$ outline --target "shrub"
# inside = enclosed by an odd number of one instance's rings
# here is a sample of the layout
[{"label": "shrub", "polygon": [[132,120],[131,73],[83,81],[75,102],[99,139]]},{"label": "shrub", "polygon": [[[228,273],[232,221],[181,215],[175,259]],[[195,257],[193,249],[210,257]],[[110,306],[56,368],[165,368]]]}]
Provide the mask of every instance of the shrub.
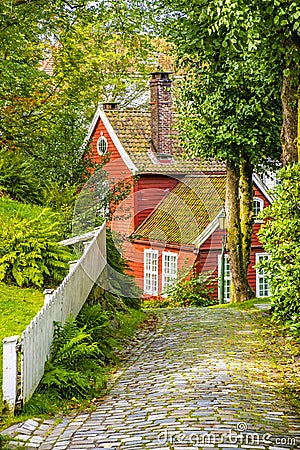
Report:
[{"label": "shrub", "polygon": [[107,259],[108,263],[107,274],[107,279],[109,279],[110,286],[108,288],[114,295],[118,295],[122,300],[126,306],[130,308],[139,309],[141,305],[140,297],[142,292],[135,282],[133,277],[129,272],[129,265],[122,257],[114,242],[117,238],[112,234],[111,230],[107,229],[107,239],[106,243],[107,249]]},{"label": "shrub", "polygon": [[211,294],[214,290],[211,286],[213,279],[210,272],[199,274],[196,272],[196,268],[193,268],[189,276],[181,280],[167,289],[167,295],[171,298],[174,305],[179,306],[187,307],[192,306],[208,306],[216,303],[216,300],[212,298]]},{"label": "shrub", "polygon": [[0,150],[0,191],[11,198],[23,202],[27,202],[29,198],[32,203],[41,203],[41,190],[39,182],[33,172],[33,168],[36,163],[32,158],[25,157],[20,151],[12,151]]},{"label": "shrub", "polygon": [[44,393],[47,391],[52,397],[57,398],[70,399],[74,397],[81,398],[92,395],[105,384],[105,378],[101,365],[101,353],[97,344],[93,339],[86,326],[80,327],[73,318],[69,318],[63,327],[60,323],[56,324],[51,351],[52,355],[50,360],[45,364],[45,372],[38,389],[38,393]]},{"label": "shrub", "polygon": [[99,352],[99,358],[106,363],[115,359],[114,349],[117,347],[117,342],[114,338],[114,334],[113,326],[110,324],[118,325],[115,315],[110,310],[103,310],[100,304],[91,305],[85,304],[82,309],[76,320],[76,322],[80,328],[86,327],[93,341],[96,342]]},{"label": "shrub", "polygon": [[142,303],[142,307],[143,309],[154,308],[164,308],[173,307],[173,304],[170,302],[173,301],[169,298],[161,295],[153,295],[155,296],[144,297]]},{"label": "shrub", "polygon": [[120,348],[130,340],[136,329],[144,321],[146,316],[142,311],[134,310],[126,312],[116,312],[112,310],[104,311],[99,303],[95,305],[85,305],[75,320],[71,316],[64,325],[56,322],[51,351],[51,358],[46,362],[44,375],[33,397],[25,406],[25,412],[31,412],[32,414],[56,411],[55,405],[66,407],[69,401],[88,400],[99,395],[106,386],[106,373],[109,365],[117,362],[123,355]]},{"label": "shrub", "polygon": [[258,267],[266,271],[269,279],[272,294],[273,308],[273,317],[276,321],[290,324],[294,331],[299,331],[297,324],[300,320],[300,163],[285,167],[277,174],[281,181],[275,190],[275,199],[272,205],[263,211],[262,217],[269,220],[260,228],[259,237],[264,246],[264,248],[270,255],[270,259],[262,261]]},{"label": "shrub", "polygon": [[20,286],[33,286],[42,287],[45,283],[50,284],[56,283],[62,280],[68,270],[68,266],[67,262],[72,259],[72,254],[68,249],[57,244],[61,237],[60,224],[58,215],[53,213],[48,209],[34,208],[29,213],[27,208],[16,208],[16,202],[6,199],[0,199],[0,207],[4,207],[0,212],[0,217],[2,225],[0,232],[0,280],[9,283],[15,283]]}]

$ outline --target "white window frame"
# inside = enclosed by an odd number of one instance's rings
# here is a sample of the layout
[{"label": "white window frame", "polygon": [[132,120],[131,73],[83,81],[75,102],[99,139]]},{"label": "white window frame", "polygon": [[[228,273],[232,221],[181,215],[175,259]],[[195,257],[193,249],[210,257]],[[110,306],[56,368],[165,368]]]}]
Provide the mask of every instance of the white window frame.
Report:
[{"label": "white window frame", "polygon": [[253,200],[253,213],[254,221],[257,223],[261,223],[264,222],[260,219],[257,219],[257,217],[258,213],[255,214],[254,206],[254,202],[256,202],[260,205],[259,208],[260,208],[259,211],[260,213],[264,208],[264,203],[263,199],[256,197],[254,197]]},{"label": "white window frame", "polygon": [[[177,278],[178,264],[178,255],[177,253],[168,251],[169,252],[162,252],[162,290],[166,289],[167,287],[171,285],[175,282]],[[167,268],[167,264],[166,257],[171,257],[175,258],[175,267],[173,272],[172,269],[169,264],[169,269]]]},{"label": "white window frame", "polygon": [[99,156],[103,156],[107,153],[108,147],[108,142],[106,138],[102,135],[98,138],[97,143],[97,151],[99,155]]},{"label": "white window frame", "polygon": [[[157,295],[158,293],[158,265],[159,259],[158,250],[148,249],[144,249],[144,293],[153,295]],[[148,267],[148,263],[147,258],[148,255],[151,255],[151,258],[150,267]],[[156,267],[154,271],[153,269],[153,259],[157,260],[156,261]]]},{"label": "white window frame", "polygon": [[[265,272],[260,270],[257,267],[256,269],[256,296],[257,298],[264,297],[268,297],[272,294],[270,294],[270,289],[268,280],[264,277],[266,277]],[[267,283],[268,295],[260,295],[260,279],[263,279],[263,283]],[[265,252],[260,252],[262,253],[256,253],[255,257],[256,263],[257,265],[261,257],[268,258],[270,258],[270,254]]]},{"label": "white window frame", "polygon": [[[227,264],[229,268],[229,265],[228,256],[226,253],[224,256],[225,275],[224,273],[224,303],[229,303],[230,301],[230,295],[231,280],[230,267],[229,270],[229,275],[230,276],[226,275],[226,268]],[[222,255],[220,253],[218,256],[218,298],[220,301],[220,292],[221,272],[221,259]],[[229,294],[229,295],[225,295],[228,294]]]}]

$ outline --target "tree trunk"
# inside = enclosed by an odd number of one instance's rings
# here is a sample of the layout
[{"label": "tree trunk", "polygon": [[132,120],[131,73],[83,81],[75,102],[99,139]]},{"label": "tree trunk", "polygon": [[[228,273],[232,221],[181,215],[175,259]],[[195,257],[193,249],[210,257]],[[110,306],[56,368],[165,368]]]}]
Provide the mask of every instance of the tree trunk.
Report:
[{"label": "tree trunk", "polygon": [[244,268],[242,253],[242,244],[240,223],[239,210],[239,167],[231,162],[227,162],[226,169],[227,169],[226,190],[226,200],[225,204],[226,214],[227,242],[227,246],[229,254],[229,260],[233,289],[231,289],[231,302],[241,302],[247,300],[247,279]]},{"label": "tree trunk", "polygon": [[252,299],[255,295],[249,284],[247,275],[250,262],[250,258],[252,239],[253,211],[253,182],[252,178],[253,174],[253,168],[249,161],[248,155],[242,155],[240,162],[240,182],[239,186],[240,198],[240,222],[242,246],[242,256],[244,268],[244,272],[246,276],[248,288],[248,297]]},{"label": "tree trunk", "polygon": [[300,87],[298,87],[298,123],[297,140],[297,145],[298,161],[300,161]]},{"label": "tree trunk", "polygon": [[281,132],[282,156],[282,162],[283,166],[298,161],[297,142],[298,113],[297,108],[297,92],[298,86],[294,86],[293,80],[291,75],[289,76],[284,76],[282,89],[281,98],[283,113],[283,122]]}]

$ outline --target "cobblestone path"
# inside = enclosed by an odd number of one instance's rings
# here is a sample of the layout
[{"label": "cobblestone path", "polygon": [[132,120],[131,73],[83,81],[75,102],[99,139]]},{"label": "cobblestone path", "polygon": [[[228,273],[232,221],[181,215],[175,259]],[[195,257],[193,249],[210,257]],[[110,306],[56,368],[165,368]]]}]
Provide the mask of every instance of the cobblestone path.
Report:
[{"label": "cobblestone path", "polygon": [[30,448],[62,450],[67,449],[113,449],[132,450],[143,449],[170,450],[226,448],[265,449],[273,450],[299,448],[300,418],[275,390],[275,384],[279,382],[281,374],[274,370],[274,363],[263,351],[254,329],[241,312],[231,309],[204,309],[180,309],[163,311],[160,326],[143,343],[129,359],[125,368],[112,383],[111,389],[104,402],[95,411],[65,418],[58,424],[51,420],[42,421],[29,420],[20,426],[10,430]]}]

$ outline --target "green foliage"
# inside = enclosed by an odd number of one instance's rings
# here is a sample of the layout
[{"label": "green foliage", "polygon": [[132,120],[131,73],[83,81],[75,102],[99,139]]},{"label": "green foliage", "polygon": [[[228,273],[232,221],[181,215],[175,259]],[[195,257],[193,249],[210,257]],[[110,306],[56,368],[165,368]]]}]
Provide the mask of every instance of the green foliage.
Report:
[{"label": "green foliage", "polygon": [[136,284],[133,277],[129,272],[129,267],[127,262],[122,257],[116,245],[118,241],[117,237],[107,228],[107,239],[106,243],[107,247],[107,259],[108,263],[107,272],[107,276],[110,284],[109,291],[116,295],[120,296],[125,305],[130,308],[139,309],[140,307],[140,298],[142,291]]},{"label": "green foliage", "polygon": [[76,321],[79,327],[86,327],[93,341],[97,343],[98,350],[100,359],[105,363],[107,363],[115,359],[114,351],[117,346],[117,342],[114,338],[114,326],[119,326],[118,321],[111,310],[103,310],[102,305],[98,303],[94,305],[85,305],[78,316]]},{"label": "green foliage", "polygon": [[[60,182],[62,186],[69,184],[77,184],[78,177],[82,177],[81,171],[86,162],[81,146],[86,131],[86,127],[100,102],[106,101],[119,100],[124,104],[135,101],[145,90],[146,84],[145,73],[151,41],[145,33],[140,33],[140,26],[133,10],[129,21],[129,4],[123,0],[117,1],[96,2],[92,5],[89,1],[73,2],[71,6],[65,1],[45,2],[41,0],[20,1],[16,0],[2,0],[0,9],[0,147],[14,151],[21,150],[28,157],[34,157],[36,161],[37,174],[45,186],[47,180]],[[119,31],[122,22],[122,39]]]},{"label": "green foliage", "polygon": [[263,38],[258,34],[257,25],[259,14],[256,6],[241,4],[234,0],[212,4],[206,0],[185,2],[178,0],[162,1],[174,13],[168,15],[164,31],[169,39],[176,44],[177,63],[183,74],[183,80],[178,89],[180,116],[179,131],[188,154],[238,163],[241,152],[246,153],[252,165],[267,163],[267,156],[276,158],[280,153],[279,137],[281,122],[281,109],[280,94],[282,81],[280,68],[281,60],[273,49],[267,48],[268,58],[262,59],[262,52],[257,52],[257,41]]},{"label": "green foliage", "polygon": [[182,306],[186,307],[193,306],[207,306],[215,304],[216,300],[211,297],[211,295],[214,290],[211,285],[214,280],[213,279],[210,272],[199,274],[197,273],[195,267],[191,273],[188,277],[181,280],[177,283],[170,286],[167,290],[167,294],[172,300],[172,306]]},{"label": "green foliage", "polygon": [[0,192],[12,198],[21,202],[25,202],[38,203],[41,196],[41,190],[38,179],[34,175],[32,169],[34,162],[32,158],[29,158],[22,154],[9,151],[0,150]]},{"label": "green foliage", "polygon": [[160,295],[154,295],[152,296],[145,296],[142,301],[142,308],[145,309],[150,309],[174,307],[178,305],[173,304],[172,298]]},{"label": "green foliage", "polygon": [[280,171],[278,175],[281,181],[274,191],[275,199],[271,206],[263,211],[262,217],[268,219],[265,225],[261,229],[259,233],[259,237],[264,246],[265,251],[270,254],[270,259],[262,261],[259,265],[259,268],[266,271],[269,278],[271,288],[273,303],[273,314],[275,319],[282,322],[291,324],[292,329],[299,332],[300,310],[300,164],[295,164],[286,167]]},{"label": "green foliage", "polygon": [[67,322],[62,326],[56,323],[52,348],[52,354],[51,359],[45,364],[45,373],[37,391],[41,393],[48,391],[51,396],[60,398],[69,399],[73,397],[80,398],[93,395],[96,391],[103,387],[105,383],[105,378],[100,363],[100,352],[96,342],[94,342],[86,326],[80,327],[73,318],[69,318]]},{"label": "green foliage", "polygon": [[25,412],[33,414],[54,412],[58,406],[66,407],[69,402],[76,401],[86,401],[100,394],[106,386],[106,373],[109,366],[118,362],[122,344],[127,344],[138,327],[145,319],[145,314],[141,311],[133,310],[125,313],[112,310],[103,310],[101,304],[89,305],[85,304],[75,321],[71,316],[62,327],[58,322],[55,327],[54,337],[51,350],[51,357],[45,366],[45,373],[34,396],[25,406]]},{"label": "green foliage", "polygon": [[0,198],[0,214],[2,225],[0,233],[0,281],[4,281],[8,283],[15,283],[20,286],[36,286],[41,287],[46,283],[48,284],[60,282],[66,274],[68,269],[68,261],[72,259],[72,255],[69,250],[58,244],[62,236],[60,227],[59,216],[48,209],[34,208],[23,208],[11,200]]}]

